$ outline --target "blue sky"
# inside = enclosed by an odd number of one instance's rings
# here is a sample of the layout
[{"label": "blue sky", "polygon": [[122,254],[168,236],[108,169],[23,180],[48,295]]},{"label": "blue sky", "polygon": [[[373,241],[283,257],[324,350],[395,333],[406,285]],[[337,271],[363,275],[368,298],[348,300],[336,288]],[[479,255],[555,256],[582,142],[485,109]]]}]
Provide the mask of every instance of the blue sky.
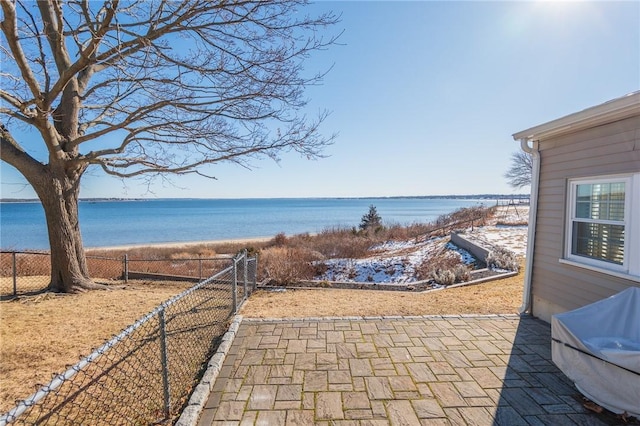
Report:
[{"label": "blue sky", "polygon": [[[334,66],[321,86],[308,89],[310,116],[322,108],[333,112],[323,125],[325,134],[340,133],[334,144],[326,149],[327,158],[309,161],[295,154],[283,155],[279,164],[267,159],[254,162],[252,171],[232,165],[218,165],[209,170],[218,180],[195,177],[172,178],[171,183],[159,179],[151,188],[134,180],[119,181],[94,170],[83,178],[81,197],[192,197],[209,198],[399,196],[496,193],[521,193],[510,189],[503,176],[519,144],[512,139],[511,134],[640,89],[640,2],[513,2],[354,1],[320,2],[310,6],[309,14],[330,9],[343,17],[333,32],[344,31],[337,46],[314,55],[305,66],[310,73]],[[30,198],[34,193],[10,166],[1,164],[2,198]]]}]

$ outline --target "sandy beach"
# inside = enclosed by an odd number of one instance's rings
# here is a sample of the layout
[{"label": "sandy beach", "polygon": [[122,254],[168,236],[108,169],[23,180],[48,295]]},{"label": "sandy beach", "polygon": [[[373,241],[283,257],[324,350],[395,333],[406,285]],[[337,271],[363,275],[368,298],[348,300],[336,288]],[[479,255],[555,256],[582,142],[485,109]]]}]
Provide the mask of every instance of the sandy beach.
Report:
[{"label": "sandy beach", "polygon": [[178,249],[183,248],[188,248],[196,246],[210,246],[232,244],[246,244],[254,242],[266,242],[274,238],[273,236],[269,237],[255,237],[231,239],[211,240],[180,242],[152,243],[145,243],[115,246],[97,247],[87,247],[86,251],[98,251],[121,250],[135,249],[154,248],[174,248]]}]

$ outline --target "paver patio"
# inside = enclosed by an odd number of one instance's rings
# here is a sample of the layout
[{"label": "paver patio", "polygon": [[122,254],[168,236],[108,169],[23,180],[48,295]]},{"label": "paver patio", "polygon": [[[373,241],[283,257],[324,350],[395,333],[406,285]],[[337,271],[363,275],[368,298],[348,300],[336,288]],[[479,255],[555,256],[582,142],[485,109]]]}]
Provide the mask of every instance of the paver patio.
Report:
[{"label": "paver patio", "polygon": [[574,386],[551,362],[549,325],[534,318],[505,315],[501,316],[459,316],[309,319],[299,320],[243,320],[240,326],[200,417],[199,426],[222,425],[564,425],[608,424],[607,420],[584,409]]}]

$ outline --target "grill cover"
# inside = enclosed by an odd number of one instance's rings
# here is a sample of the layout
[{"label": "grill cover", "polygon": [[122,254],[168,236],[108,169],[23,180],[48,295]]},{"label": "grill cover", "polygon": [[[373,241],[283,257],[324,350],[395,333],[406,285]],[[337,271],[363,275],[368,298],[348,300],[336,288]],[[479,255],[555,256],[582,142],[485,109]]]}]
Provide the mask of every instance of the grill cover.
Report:
[{"label": "grill cover", "polygon": [[551,321],[552,343],[552,360],[567,377],[571,379],[582,394],[599,405],[617,414],[625,412],[640,419],[640,288],[632,287],[615,295],[575,310],[559,314],[553,315]]}]

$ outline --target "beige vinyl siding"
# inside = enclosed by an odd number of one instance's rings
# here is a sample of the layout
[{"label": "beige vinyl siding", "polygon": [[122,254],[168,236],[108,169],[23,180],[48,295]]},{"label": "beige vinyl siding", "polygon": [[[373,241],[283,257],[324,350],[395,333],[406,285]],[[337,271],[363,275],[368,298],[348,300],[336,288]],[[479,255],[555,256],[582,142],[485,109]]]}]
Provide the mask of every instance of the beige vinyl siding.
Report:
[{"label": "beige vinyl siding", "polygon": [[[628,128],[629,124],[638,119],[636,117],[618,122],[620,126],[605,125],[600,127],[583,131],[584,137],[580,142],[581,150],[585,151],[585,158],[597,158],[602,155],[623,152],[633,151],[637,136],[637,130],[632,128]],[[574,151],[570,142],[574,140],[576,133],[554,140],[544,141],[545,145],[549,145],[547,149],[553,149],[554,154],[553,157],[548,159],[549,164],[572,162]],[[619,131],[607,137],[607,133]],[[603,145],[603,140],[606,140],[606,145]]]},{"label": "beige vinyl siding", "polygon": [[[534,297],[545,300],[566,310],[571,310],[609,296],[631,286],[640,286],[639,282],[558,262],[563,257],[567,204],[568,179],[620,174],[625,173],[640,172],[640,116],[627,119],[553,139],[539,141],[540,156],[541,160],[534,260],[532,279],[532,293]],[[534,303],[534,316],[536,308]]]}]

